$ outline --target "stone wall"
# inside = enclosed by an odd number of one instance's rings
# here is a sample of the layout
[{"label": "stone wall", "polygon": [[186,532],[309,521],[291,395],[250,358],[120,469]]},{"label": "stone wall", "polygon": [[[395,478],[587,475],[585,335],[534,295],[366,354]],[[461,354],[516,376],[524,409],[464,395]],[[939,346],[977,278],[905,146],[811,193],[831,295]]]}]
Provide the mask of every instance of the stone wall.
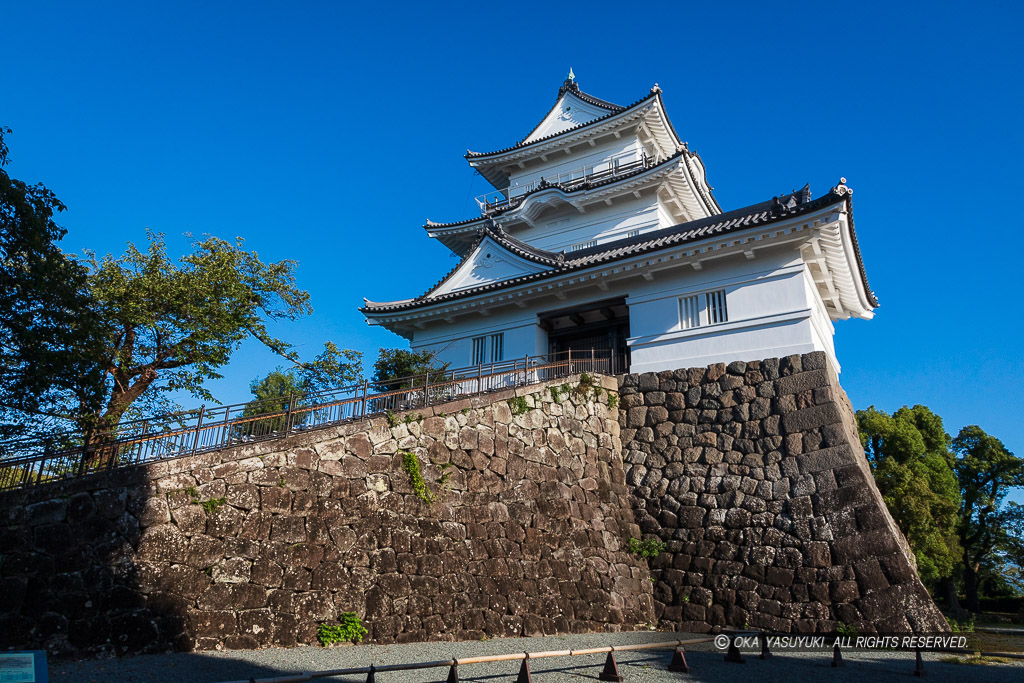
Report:
[{"label": "stone wall", "polygon": [[823,352],[801,356],[620,377],[620,416],[628,485],[632,486],[637,521],[646,535],[662,538],[668,549],[654,561],[655,611],[662,625],[703,632],[726,624],[790,632],[831,631],[840,621],[864,631],[944,631],[948,627],[917,577],[913,557],[876,489],[859,441],[853,411]]},{"label": "stone wall", "polygon": [[[606,378],[601,397],[534,387],[516,390],[530,410],[513,416],[506,391],[402,416],[395,426],[382,418],[326,430],[47,485],[25,492],[0,494],[3,524],[0,528],[0,645],[81,654],[144,652],[170,649],[244,648],[314,642],[317,625],[350,610],[361,614],[375,642],[475,638],[637,628],[655,618],[647,563],[623,549],[629,537],[637,536],[621,461],[617,410],[607,404],[616,382]],[[416,453],[432,504],[416,496],[403,464],[403,451]]]}]

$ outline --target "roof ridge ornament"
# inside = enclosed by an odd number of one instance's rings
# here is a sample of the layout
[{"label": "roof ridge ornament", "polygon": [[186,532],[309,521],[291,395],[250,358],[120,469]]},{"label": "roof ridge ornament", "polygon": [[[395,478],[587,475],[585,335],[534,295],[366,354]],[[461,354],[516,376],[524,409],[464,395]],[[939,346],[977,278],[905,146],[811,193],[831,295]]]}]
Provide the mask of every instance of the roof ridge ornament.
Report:
[{"label": "roof ridge ornament", "polygon": [[841,177],[838,184],[831,189],[831,193],[838,195],[838,196],[851,195],[853,194],[853,190],[846,185],[847,180],[845,177]]},{"label": "roof ridge ornament", "polygon": [[658,94],[662,93],[662,90],[657,82],[656,82],[650,90],[650,94]]},{"label": "roof ridge ornament", "polygon": [[576,81],[576,77],[571,66],[569,72],[563,83],[559,90],[559,97],[562,97],[568,90],[578,94],[580,93],[580,89]]}]

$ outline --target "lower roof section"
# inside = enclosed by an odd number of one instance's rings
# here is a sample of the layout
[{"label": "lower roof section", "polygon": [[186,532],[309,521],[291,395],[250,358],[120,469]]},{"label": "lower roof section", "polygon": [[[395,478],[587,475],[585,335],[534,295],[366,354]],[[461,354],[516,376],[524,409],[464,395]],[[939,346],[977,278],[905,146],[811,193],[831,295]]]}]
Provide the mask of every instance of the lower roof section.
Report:
[{"label": "lower roof section", "polygon": [[[830,296],[838,317],[868,317],[878,303],[869,286],[852,219],[852,191],[842,182],[822,197],[812,200],[808,188],[747,207],[565,254],[539,250],[509,236],[491,222],[486,222],[478,232],[473,246],[454,269],[431,289],[416,298],[389,302],[366,301],[361,310],[370,322],[391,328],[434,310],[440,315],[451,315],[440,308],[463,308],[462,304],[498,293],[594,270],[643,257],[651,257],[686,246],[695,247],[733,233],[744,233],[790,222],[798,223],[816,212],[840,211],[846,217],[841,223],[833,221],[828,233],[815,244],[816,277],[824,298]],[[535,271],[518,276],[448,291],[444,285],[475,260],[485,238],[489,247],[497,246],[520,258],[538,265]],[[773,238],[753,235],[761,247]]]}]

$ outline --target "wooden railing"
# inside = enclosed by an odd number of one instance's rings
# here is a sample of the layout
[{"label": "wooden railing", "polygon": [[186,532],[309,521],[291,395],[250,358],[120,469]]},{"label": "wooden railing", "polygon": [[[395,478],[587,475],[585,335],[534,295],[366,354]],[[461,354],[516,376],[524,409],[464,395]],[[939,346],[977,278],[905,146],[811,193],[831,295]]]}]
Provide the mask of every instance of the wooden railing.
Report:
[{"label": "wooden railing", "polygon": [[616,374],[626,371],[624,359],[604,349],[532,356],[451,370],[438,371],[377,383],[366,380],[358,384],[322,392],[210,408],[204,407],[120,424],[108,434],[61,433],[43,441],[12,441],[0,444],[0,491],[43,484],[116,468],[180,457],[332,426],[372,416],[414,410],[476,394],[539,383],[579,373]]}]

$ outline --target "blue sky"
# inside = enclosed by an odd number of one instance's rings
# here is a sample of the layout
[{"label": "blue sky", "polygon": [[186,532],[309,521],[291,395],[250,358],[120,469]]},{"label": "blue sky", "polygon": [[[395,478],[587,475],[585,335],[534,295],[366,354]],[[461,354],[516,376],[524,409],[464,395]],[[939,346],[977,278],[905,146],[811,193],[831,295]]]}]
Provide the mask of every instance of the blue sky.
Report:
[{"label": "blue sky", "polygon": [[[468,147],[481,152],[510,145],[527,133],[550,107],[570,65],[584,91],[626,105],[658,82],[677,132],[704,158],[717,199],[727,211],[809,184],[817,197],[845,176],[854,191],[856,223],[871,283],[882,304],[874,320],[838,322],[836,340],[844,385],[856,408],[925,403],[945,418],[947,432],[975,422],[1024,456],[1021,386],[1024,376],[1020,290],[1021,78],[1019,3],[928,4],[926,10],[911,3],[643,3],[501,4],[367,3],[29,3],[6,4],[0,46],[0,123],[11,127],[11,175],[50,186],[67,205],[65,250],[122,253],[126,241],[143,241],[146,227],[167,233],[173,251],[185,249],[184,231],[241,237],[266,260],[297,259],[299,284],[311,292],[315,315],[276,331],[313,354],[327,338],[375,357],[377,347],[403,345],[401,338],[366,326],[357,310],[363,296],[382,301],[421,293],[455,263],[445,248],[425,237],[424,220],[449,221],[473,216],[472,197],[489,189],[461,157]],[[225,403],[246,400],[248,381],[278,364],[268,352],[246,344],[211,389]]]}]

